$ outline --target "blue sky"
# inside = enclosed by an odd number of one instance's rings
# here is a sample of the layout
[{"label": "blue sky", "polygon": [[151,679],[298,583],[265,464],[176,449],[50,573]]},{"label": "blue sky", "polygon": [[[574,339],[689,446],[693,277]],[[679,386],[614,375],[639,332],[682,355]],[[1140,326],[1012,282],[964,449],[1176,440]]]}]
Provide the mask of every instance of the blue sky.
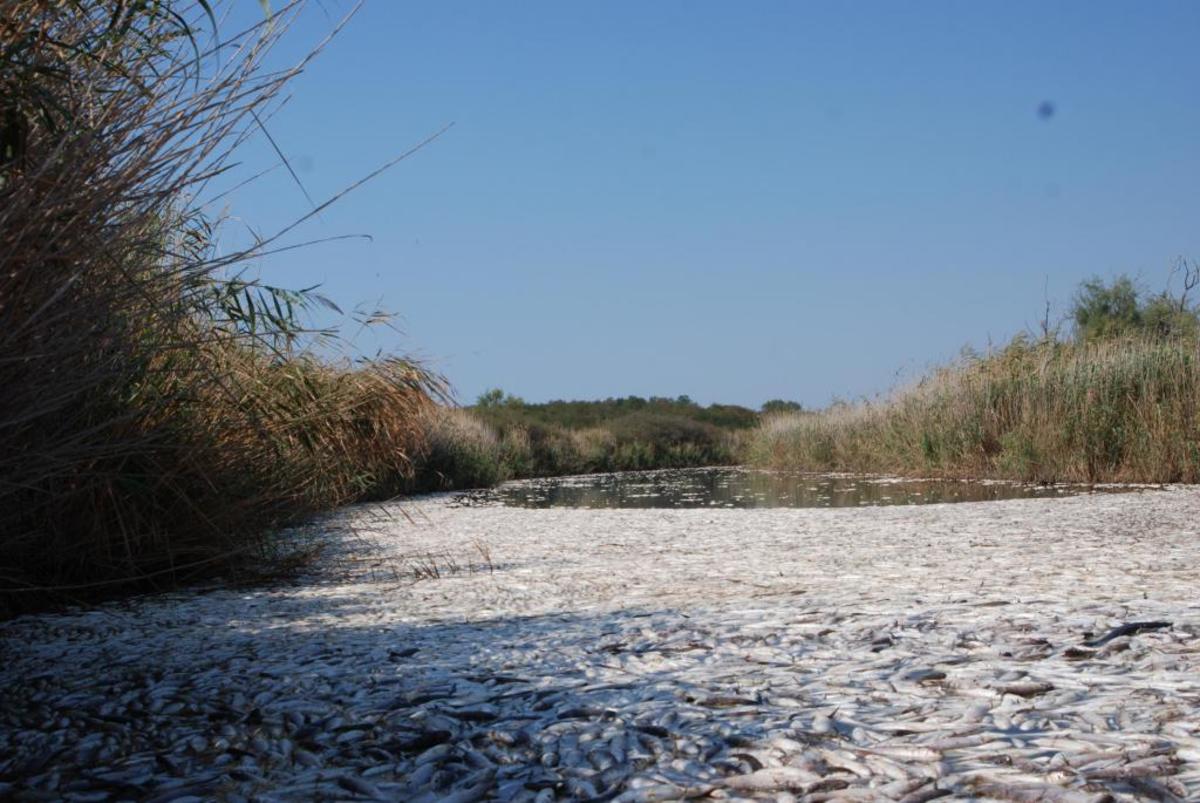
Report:
[{"label": "blue sky", "polygon": [[[293,241],[357,233],[374,237],[293,251],[260,265],[264,279],[291,286],[318,284],[343,307],[379,302],[400,314],[402,334],[382,329],[356,338],[359,350],[415,353],[447,375],[464,401],[495,385],[531,400],[687,394],[698,400],[749,404],[784,396],[813,406],[880,393],[971,347],[983,348],[1036,324],[1047,296],[1061,315],[1081,278],[1127,272],[1161,290],[1176,257],[1200,258],[1200,63],[1196,58],[1200,3],[1180,3],[482,2],[370,0],[291,89],[292,98],[269,126],[312,196],[324,199],[449,122],[456,124],[443,137],[303,227]],[[307,201],[279,169],[232,197],[230,242],[243,224],[265,232],[305,212]],[[321,38],[350,4],[324,0],[306,10],[274,58],[285,64]],[[261,140],[242,153],[248,171],[277,161]],[[257,4],[242,0],[237,15],[257,14]],[[1047,120],[1036,113],[1044,101],[1056,110]]]}]

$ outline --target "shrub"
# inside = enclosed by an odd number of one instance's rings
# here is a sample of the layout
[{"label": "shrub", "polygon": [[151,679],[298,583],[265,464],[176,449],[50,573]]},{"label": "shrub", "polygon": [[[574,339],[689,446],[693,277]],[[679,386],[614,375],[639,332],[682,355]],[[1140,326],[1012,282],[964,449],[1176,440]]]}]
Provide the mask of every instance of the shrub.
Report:
[{"label": "shrub", "polygon": [[411,487],[415,490],[450,490],[489,487],[510,477],[506,454],[511,448],[511,444],[503,444],[494,429],[468,411],[451,408],[439,407],[428,410],[420,419],[423,430],[422,447],[416,456],[418,469]]},{"label": "shrub", "polygon": [[651,413],[634,413],[612,421],[608,428],[615,441],[614,461],[618,468],[629,469],[694,466],[733,462],[733,455],[722,432],[711,425],[681,417]]},{"label": "shrub", "polygon": [[1187,295],[1200,279],[1200,266],[1195,267],[1185,262],[1179,266],[1184,272],[1184,290],[1179,298],[1174,298],[1166,292],[1148,297],[1134,283],[1128,276],[1119,276],[1107,285],[1102,279],[1094,278],[1082,283],[1075,297],[1071,311],[1077,338],[1086,341],[1096,341],[1129,337],[1153,337],[1161,339],[1181,338],[1195,339],[1200,330],[1200,318],[1195,307],[1188,304]]}]

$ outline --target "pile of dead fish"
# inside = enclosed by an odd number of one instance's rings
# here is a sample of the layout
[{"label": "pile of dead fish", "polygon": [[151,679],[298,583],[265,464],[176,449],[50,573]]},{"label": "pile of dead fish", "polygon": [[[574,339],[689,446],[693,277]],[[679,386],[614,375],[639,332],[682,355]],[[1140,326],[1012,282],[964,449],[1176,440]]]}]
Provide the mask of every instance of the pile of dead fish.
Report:
[{"label": "pile of dead fish", "polygon": [[947,797],[1025,801],[1188,800],[1200,795],[1200,655],[1193,629],[1150,618],[1119,631],[1121,609],[1097,608],[1048,622],[1035,608],[962,603],[901,615],[789,604],[654,612],[618,611],[429,626],[392,622],[381,607],[364,623],[360,607],[305,619],[293,597],[220,592],[189,600],[150,602],[115,615],[103,611],[19,620],[0,628],[8,659],[0,670],[0,799],[89,801],[286,800],[670,800],[694,798],[921,801]]}]

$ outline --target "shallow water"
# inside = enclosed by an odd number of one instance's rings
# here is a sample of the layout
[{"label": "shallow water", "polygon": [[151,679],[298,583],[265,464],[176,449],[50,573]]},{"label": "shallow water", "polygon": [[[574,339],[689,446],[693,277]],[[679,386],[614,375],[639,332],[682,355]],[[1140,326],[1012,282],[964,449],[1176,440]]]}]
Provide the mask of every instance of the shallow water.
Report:
[{"label": "shallow water", "polygon": [[564,507],[599,508],[714,508],[844,507],[992,501],[1009,499],[1057,497],[1126,490],[1122,488],[1075,485],[1041,486],[1007,482],[955,480],[906,480],[855,475],[820,475],[723,467],[632,472],[516,481],[462,496],[463,503],[491,503],[505,506],[535,508]]}]

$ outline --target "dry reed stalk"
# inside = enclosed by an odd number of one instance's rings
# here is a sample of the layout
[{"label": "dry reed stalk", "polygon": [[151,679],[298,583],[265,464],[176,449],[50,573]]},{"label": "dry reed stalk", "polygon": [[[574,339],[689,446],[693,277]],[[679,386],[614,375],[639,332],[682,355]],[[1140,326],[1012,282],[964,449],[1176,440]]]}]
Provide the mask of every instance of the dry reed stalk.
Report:
[{"label": "dry reed stalk", "polygon": [[421,433],[414,420],[442,389],[439,379],[403,359],[335,366],[295,351],[296,309],[309,299],[228,278],[240,263],[275,246],[271,237],[247,250],[221,255],[213,249],[216,222],[205,215],[202,197],[306,61],[281,73],[263,70],[263,59],[300,10],[295,3],[204,52],[197,41],[210,16],[206,3],[162,2],[127,4],[9,0],[0,16],[0,296],[0,612],[18,610],[50,593],[83,594],[131,585],[155,586],[272,555],[267,530],[337,504],[398,489]]},{"label": "dry reed stalk", "polygon": [[1196,415],[1200,397],[1200,353],[1194,339],[1159,340],[1134,338],[1095,343],[1016,341],[993,356],[964,359],[881,402],[837,407],[819,414],[789,414],[767,418],[747,449],[753,462],[782,468],[953,476],[994,477],[1047,482],[1200,482],[1200,435]]}]

